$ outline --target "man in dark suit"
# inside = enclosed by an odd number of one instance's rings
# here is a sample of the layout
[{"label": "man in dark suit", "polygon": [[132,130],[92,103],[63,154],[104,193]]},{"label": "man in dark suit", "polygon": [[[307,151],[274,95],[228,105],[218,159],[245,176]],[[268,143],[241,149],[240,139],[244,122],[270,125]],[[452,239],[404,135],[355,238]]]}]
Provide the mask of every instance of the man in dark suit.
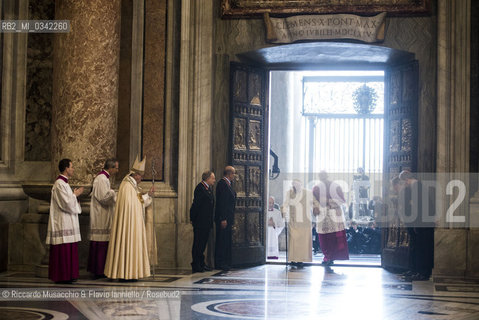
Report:
[{"label": "man in dark suit", "polygon": [[409,241],[410,245],[410,260],[409,262],[411,273],[405,277],[410,281],[416,281],[429,280],[432,272],[434,257],[434,220],[428,220],[433,217],[435,212],[434,207],[434,197],[435,191],[423,187],[422,183],[408,170],[403,170],[399,176],[400,180],[404,182],[404,186],[401,191],[400,198],[403,203],[402,215],[404,223],[408,228]]},{"label": "man in dark suit", "polygon": [[234,191],[232,183],[235,175],[235,168],[231,166],[227,166],[224,171],[224,177],[217,183],[216,190],[216,208],[215,212],[216,232],[215,268],[227,271],[230,267],[231,263],[232,235],[232,226],[234,222],[234,215],[236,199],[236,192]]},{"label": "man in dark suit", "polygon": [[211,227],[212,229],[214,208],[214,198],[212,188],[215,182],[215,174],[211,171],[205,171],[202,175],[202,180],[196,187],[194,193],[194,198],[193,203],[190,209],[190,220],[193,226],[194,236],[192,251],[192,273],[196,272],[211,271],[212,269],[204,263],[204,252],[209,236]]}]

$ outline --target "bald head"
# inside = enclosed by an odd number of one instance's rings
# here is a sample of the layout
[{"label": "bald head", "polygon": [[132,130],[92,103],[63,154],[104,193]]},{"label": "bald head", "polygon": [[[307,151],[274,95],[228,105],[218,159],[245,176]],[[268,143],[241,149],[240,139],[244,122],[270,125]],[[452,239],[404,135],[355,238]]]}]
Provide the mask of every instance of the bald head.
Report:
[{"label": "bald head", "polygon": [[232,181],[236,172],[234,167],[232,166],[226,166],[224,170],[224,175],[228,180]]}]

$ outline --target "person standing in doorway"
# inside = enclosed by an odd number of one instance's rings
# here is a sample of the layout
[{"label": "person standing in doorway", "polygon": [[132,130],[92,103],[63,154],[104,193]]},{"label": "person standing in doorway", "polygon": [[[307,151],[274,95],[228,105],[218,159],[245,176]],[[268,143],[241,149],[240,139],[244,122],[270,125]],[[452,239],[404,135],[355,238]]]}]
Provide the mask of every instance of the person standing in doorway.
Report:
[{"label": "person standing in doorway", "polygon": [[411,172],[404,170],[399,175],[399,179],[404,183],[404,187],[400,191],[399,201],[400,215],[407,228],[410,241],[410,260],[409,262],[411,273],[407,278],[411,281],[421,281],[428,280],[431,275],[433,266],[434,242],[434,222],[428,222],[427,218],[434,215],[434,204],[433,195],[435,194],[428,189],[423,189],[422,182],[415,178]]},{"label": "person standing in doorway", "polygon": [[344,216],[342,206],[345,202],[343,191],[338,184],[332,182],[328,179],[328,175],[325,171],[321,171],[319,175],[320,183],[313,188],[313,194],[315,199],[314,210],[316,217],[316,225],[319,236],[320,246],[324,256],[322,264],[328,266],[332,265],[335,260],[349,260],[349,256],[347,240],[345,228]]},{"label": "person standing in doorway", "polygon": [[288,261],[295,267],[302,268],[305,261],[306,262],[312,262],[312,199],[311,191],[304,188],[301,181],[295,178],[292,183],[291,189],[286,192],[281,210],[286,219],[288,232],[288,241],[287,245],[288,255]]},{"label": "person standing in doorway", "polygon": [[234,215],[236,200],[236,193],[233,188],[233,181],[236,173],[235,168],[231,166],[227,166],[224,170],[224,177],[217,183],[216,190],[216,205],[215,212],[216,234],[215,263],[215,268],[221,270],[228,271],[231,265],[232,233],[232,226],[234,222]]}]

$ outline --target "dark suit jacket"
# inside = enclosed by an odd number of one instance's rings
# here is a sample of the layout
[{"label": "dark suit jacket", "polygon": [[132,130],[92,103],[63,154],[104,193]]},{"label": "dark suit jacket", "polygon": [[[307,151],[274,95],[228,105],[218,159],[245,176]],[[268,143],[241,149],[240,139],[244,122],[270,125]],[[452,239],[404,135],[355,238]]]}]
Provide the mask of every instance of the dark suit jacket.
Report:
[{"label": "dark suit jacket", "polygon": [[211,228],[213,223],[214,203],[214,198],[213,193],[210,188],[206,189],[203,183],[200,182],[196,187],[194,193],[194,197],[192,205],[190,209],[190,219],[192,222],[194,228]]},{"label": "dark suit jacket", "polygon": [[[402,213],[407,221],[403,222],[407,227],[422,228],[435,226],[434,218],[435,212],[435,192],[434,188],[423,188],[421,181],[418,181],[402,189],[399,197],[400,205],[404,206]],[[424,208],[428,211],[423,211]]]},{"label": "dark suit jacket", "polygon": [[216,189],[216,202],[215,219],[217,222],[227,220],[228,225],[233,225],[234,221],[234,216],[236,197],[236,192],[228,184],[223,177],[217,184]]}]

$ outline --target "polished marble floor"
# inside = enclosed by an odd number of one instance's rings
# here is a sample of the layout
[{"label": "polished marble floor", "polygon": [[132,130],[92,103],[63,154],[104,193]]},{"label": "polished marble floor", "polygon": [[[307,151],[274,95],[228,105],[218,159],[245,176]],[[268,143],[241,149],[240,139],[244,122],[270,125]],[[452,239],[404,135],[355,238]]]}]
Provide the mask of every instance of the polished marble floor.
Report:
[{"label": "polished marble floor", "polygon": [[[377,267],[381,266],[381,255],[377,254],[353,254],[349,253],[349,260],[341,260],[335,261],[336,265],[343,266],[366,266]],[[267,262],[273,264],[277,263],[284,264],[286,261],[286,251],[280,251],[279,254],[278,259],[267,259]],[[322,253],[320,252],[312,255],[312,262],[307,264],[317,265],[321,264],[324,257]]]},{"label": "polished marble floor", "polygon": [[269,265],[233,270],[227,272],[217,271],[191,274],[187,271],[177,270],[158,270],[155,277],[136,282],[119,282],[106,279],[90,280],[86,274],[72,285],[56,285],[47,280],[26,272],[7,272],[0,275],[0,285],[2,293],[0,300],[0,319],[299,319],[399,319],[434,319],[479,320],[479,281],[468,281],[452,278],[436,278],[432,281],[405,282],[398,276],[380,268],[337,266],[328,269],[315,265],[299,269],[278,265]]}]

